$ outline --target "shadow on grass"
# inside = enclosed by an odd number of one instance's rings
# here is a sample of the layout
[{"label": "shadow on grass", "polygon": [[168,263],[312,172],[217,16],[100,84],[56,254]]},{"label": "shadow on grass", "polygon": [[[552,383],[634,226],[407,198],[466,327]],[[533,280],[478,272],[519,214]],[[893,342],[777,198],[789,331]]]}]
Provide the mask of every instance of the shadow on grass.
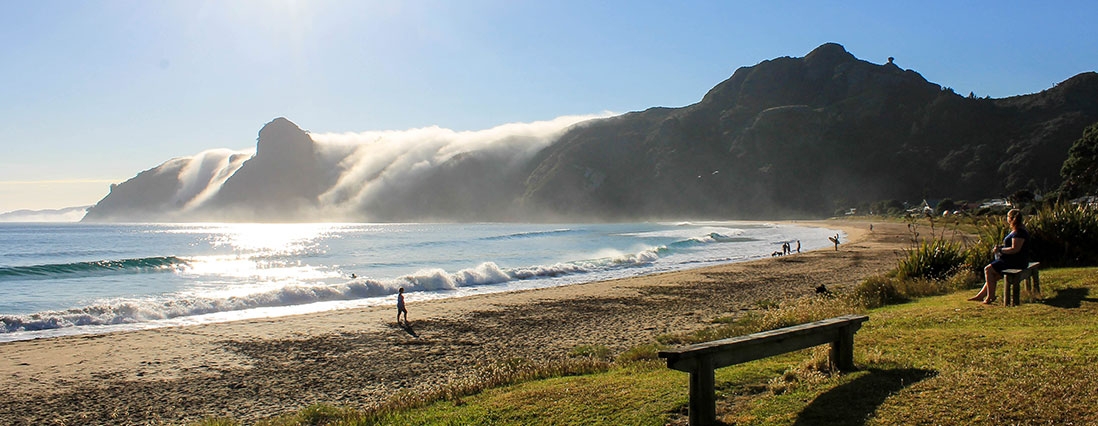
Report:
[{"label": "shadow on grass", "polygon": [[1083,301],[1094,302],[1098,302],[1098,298],[1092,298],[1088,297],[1090,289],[1086,288],[1069,288],[1067,289],[1057,290],[1055,297],[1044,300],[1044,303],[1051,306],[1067,309],[1080,308]]},{"label": "shadow on grass", "polygon": [[889,396],[913,384],[936,375],[936,371],[917,369],[870,369],[868,374],[819,396],[802,411],[794,425],[864,425],[869,417]]}]

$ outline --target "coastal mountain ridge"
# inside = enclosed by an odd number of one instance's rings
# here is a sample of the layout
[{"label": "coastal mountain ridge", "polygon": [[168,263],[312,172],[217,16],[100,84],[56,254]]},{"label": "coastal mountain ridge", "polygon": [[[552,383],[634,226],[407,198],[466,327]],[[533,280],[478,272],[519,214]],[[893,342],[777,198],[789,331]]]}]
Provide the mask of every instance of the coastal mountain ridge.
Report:
[{"label": "coastal mountain ridge", "polygon": [[[655,108],[598,122],[568,134],[544,151],[528,181],[524,200],[539,207],[566,206],[569,214],[595,214],[631,217],[637,210],[667,218],[681,215],[763,217],[778,215],[830,214],[838,207],[864,201],[952,197],[958,199],[977,199],[1005,195],[1021,189],[1052,190],[1059,184],[1059,171],[1069,147],[1087,125],[1098,121],[1098,73],[1083,73],[1038,94],[999,99],[963,97],[892,63],[878,65],[856,59],[837,44],[825,44],[802,58],[779,58],[736,70],[732,77],[713,88],[699,103],[681,108]],[[645,193],[629,189],[643,186]]]},{"label": "coastal mountain ridge", "polygon": [[976,199],[1001,196],[1024,188],[1038,192],[1058,187],[1060,168],[1071,146],[1087,126],[1098,121],[1098,72],[1082,73],[1039,93],[998,99],[961,96],[889,61],[882,66],[858,59],[840,45],[828,42],[801,58],[780,57],[739,69],[704,95],[699,103],[677,108],[660,107],[581,122],[529,156],[520,149],[468,150],[394,178],[383,167],[368,177],[351,174],[353,162],[370,161],[372,146],[344,152],[318,147],[310,135],[285,118],[277,118],[260,131],[255,154],[207,152],[200,158],[174,159],[112,187],[112,192],[88,211],[84,221],[424,221],[486,221],[629,220],[671,218],[767,218],[829,215],[837,208],[859,202],[932,198]]}]

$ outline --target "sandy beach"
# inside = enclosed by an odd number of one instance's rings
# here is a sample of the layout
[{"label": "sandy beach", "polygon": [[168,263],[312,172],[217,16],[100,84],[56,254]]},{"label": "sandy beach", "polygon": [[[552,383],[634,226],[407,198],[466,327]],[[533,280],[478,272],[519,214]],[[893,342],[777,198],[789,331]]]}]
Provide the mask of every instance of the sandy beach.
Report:
[{"label": "sandy beach", "polygon": [[843,229],[850,237],[835,252],[831,248],[787,256],[663,274],[537,290],[426,301],[408,295],[410,330],[395,323],[395,308],[389,306],[326,312],[297,316],[107,334],[0,343],[0,424],[21,425],[62,424],[178,424],[213,416],[228,416],[247,421],[273,416],[316,403],[358,406],[376,404],[397,391],[424,389],[473,375],[478,369],[506,359],[550,360],[564,357],[578,345],[600,345],[616,354],[631,347],[652,342],[657,335],[707,327],[714,318],[758,308],[760,300],[773,302],[811,295],[820,284],[839,292],[866,277],[893,268],[909,238],[904,224],[873,224],[847,221],[803,222],[799,225],[814,224]]}]

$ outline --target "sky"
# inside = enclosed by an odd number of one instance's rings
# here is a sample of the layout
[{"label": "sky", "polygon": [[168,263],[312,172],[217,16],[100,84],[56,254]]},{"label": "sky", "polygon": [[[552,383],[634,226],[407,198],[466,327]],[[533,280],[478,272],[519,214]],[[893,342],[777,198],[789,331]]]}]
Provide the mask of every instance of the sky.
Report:
[{"label": "sky", "polygon": [[528,123],[572,115],[623,113],[656,106],[681,107],[700,101],[706,92],[740,68],[782,56],[802,57],[823,43],[835,42],[860,59],[879,64],[894,56],[897,65],[958,93],[997,98],[1040,92],[1077,74],[1098,69],[1098,2],[1090,1],[788,1],[392,0],[180,0],[134,1],[0,0],[0,212],[92,205],[107,194],[110,186],[169,160],[216,148],[254,149],[259,128],[276,117],[285,117],[314,134],[416,129],[433,126],[460,131],[479,131],[510,123]]}]

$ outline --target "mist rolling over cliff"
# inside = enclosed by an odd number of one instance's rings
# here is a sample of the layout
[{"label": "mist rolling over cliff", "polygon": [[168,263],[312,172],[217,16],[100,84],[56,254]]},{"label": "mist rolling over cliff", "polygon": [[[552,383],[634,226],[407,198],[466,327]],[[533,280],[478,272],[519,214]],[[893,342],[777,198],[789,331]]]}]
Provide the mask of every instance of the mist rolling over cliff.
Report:
[{"label": "mist rolling over cliff", "polygon": [[569,116],[541,122],[507,124],[483,131],[459,132],[435,127],[398,131],[331,134],[310,134],[285,118],[276,118],[261,128],[255,151],[209,150],[191,157],[172,159],[112,188],[109,195],[88,211],[85,221],[143,222],[250,221],[298,222],[304,221],[505,220],[516,217],[518,199],[530,159],[568,129],[597,116]]},{"label": "mist rolling over cliff", "polygon": [[438,128],[340,134],[309,134],[285,118],[275,119],[260,130],[256,151],[210,150],[189,158],[174,159],[111,188],[111,193],[88,211],[85,221],[498,221],[623,220],[686,218],[765,218],[827,215],[846,203],[892,199],[942,198],[971,199],[1001,196],[1022,189],[1041,191],[1055,188],[1069,147],[1087,125],[1098,122],[1098,72],[1082,73],[1037,94],[997,99],[962,96],[890,61],[879,65],[858,59],[837,44],[827,43],[800,58],[781,57],[741,69],[706,93],[700,102],[680,108],[656,108],[610,117],[563,117],[545,122],[509,124],[478,132],[459,132]]}]

